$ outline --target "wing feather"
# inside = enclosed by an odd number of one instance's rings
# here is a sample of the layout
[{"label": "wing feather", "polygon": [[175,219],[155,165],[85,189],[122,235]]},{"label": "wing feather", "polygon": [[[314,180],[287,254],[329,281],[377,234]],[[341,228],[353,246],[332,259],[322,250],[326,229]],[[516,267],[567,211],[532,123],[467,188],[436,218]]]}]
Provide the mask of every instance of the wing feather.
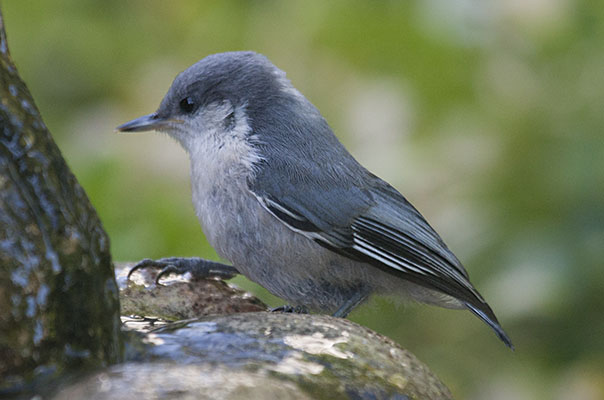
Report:
[{"label": "wing feather", "polygon": [[[285,196],[274,196],[265,191],[250,189],[264,208],[292,230],[306,236],[321,245],[344,256],[365,262],[423,287],[446,294],[464,303],[466,307],[490,326],[504,343],[513,348],[511,342],[501,327],[493,311],[469,281],[467,273],[461,264],[419,212],[399,193],[388,184],[374,177],[374,186],[364,189],[339,187],[325,189],[330,193],[325,198],[321,195],[296,192],[301,195],[297,198],[290,193]],[[319,210],[316,214],[310,210]]]}]

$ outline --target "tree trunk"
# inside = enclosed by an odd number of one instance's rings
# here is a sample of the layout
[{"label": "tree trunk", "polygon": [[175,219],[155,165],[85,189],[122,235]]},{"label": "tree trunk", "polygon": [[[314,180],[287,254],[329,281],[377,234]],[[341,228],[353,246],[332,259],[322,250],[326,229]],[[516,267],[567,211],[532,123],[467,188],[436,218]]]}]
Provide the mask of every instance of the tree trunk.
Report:
[{"label": "tree trunk", "polygon": [[0,13],[0,311],[0,392],[16,388],[41,374],[51,377],[69,367],[85,365],[104,365],[118,361],[122,352],[120,329],[118,292],[109,250],[109,240],[93,207],[63,158],[44,123],[25,84],[20,78],[9,54],[3,19]]}]

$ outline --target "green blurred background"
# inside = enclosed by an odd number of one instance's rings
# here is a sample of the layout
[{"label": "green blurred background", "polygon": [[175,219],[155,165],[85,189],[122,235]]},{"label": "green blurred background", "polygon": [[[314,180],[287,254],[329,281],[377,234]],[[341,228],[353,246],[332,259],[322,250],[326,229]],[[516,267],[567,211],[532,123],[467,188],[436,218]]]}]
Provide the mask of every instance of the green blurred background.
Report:
[{"label": "green blurred background", "polygon": [[[94,204],[112,240],[112,252],[116,261],[181,255],[218,258],[205,241],[191,206],[187,156],[177,144],[161,134],[116,135],[113,128],[131,118],[154,111],[176,74],[207,54],[248,48],[266,54],[321,111],[350,151],[376,174],[389,181],[422,211],[466,266],[475,284],[489,301],[517,347],[514,353],[505,348],[487,327],[469,313],[408,304],[396,306],[380,298],[354,312],[350,318],[396,340],[429,365],[460,399],[604,399],[604,8],[599,1],[565,0],[284,1],[164,1],[21,0],[1,2],[12,54],[62,152]],[[282,302],[241,277],[234,281],[276,306]]]}]

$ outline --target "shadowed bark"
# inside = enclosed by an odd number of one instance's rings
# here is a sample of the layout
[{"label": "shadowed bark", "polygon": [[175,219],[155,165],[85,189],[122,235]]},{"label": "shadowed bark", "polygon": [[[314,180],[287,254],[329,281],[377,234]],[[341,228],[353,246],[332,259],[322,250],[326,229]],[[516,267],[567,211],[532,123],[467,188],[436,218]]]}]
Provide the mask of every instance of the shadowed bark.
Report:
[{"label": "shadowed bark", "polygon": [[9,54],[3,19],[0,13],[0,304],[0,391],[18,387],[38,375],[53,376],[69,367],[88,365],[105,365],[120,360],[121,350],[118,293],[109,251],[109,240],[93,207],[66,164],[43,121],[25,84],[20,78]]}]

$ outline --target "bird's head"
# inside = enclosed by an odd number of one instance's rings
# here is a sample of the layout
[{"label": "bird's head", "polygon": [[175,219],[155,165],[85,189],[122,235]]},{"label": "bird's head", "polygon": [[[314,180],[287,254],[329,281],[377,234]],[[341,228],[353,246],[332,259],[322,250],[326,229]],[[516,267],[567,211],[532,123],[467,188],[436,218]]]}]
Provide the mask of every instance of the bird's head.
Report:
[{"label": "bird's head", "polygon": [[179,74],[175,79],[156,112],[135,119],[116,128],[121,132],[135,132],[155,130],[167,133],[181,143],[185,149],[190,151],[197,137],[216,133],[228,135],[232,131],[249,133],[252,120],[265,118],[273,114],[270,109],[272,106],[283,107],[303,97],[285,77],[285,73],[278,69],[263,55],[248,51],[215,54],[206,57]]}]

